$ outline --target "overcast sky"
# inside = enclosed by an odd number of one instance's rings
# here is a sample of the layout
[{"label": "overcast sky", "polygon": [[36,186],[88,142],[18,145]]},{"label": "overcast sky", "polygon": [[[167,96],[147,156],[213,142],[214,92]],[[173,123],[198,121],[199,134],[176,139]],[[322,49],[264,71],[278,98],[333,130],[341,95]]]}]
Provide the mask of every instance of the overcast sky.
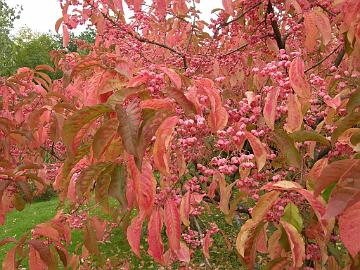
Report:
[{"label": "overcast sky", "polygon": [[[7,3],[11,6],[21,5],[23,8],[20,19],[16,21],[15,26],[15,31],[16,31],[25,26],[27,26],[33,30],[37,32],[48,32],[49,30],[54,31],[55,23],[60,16],[61,18],[61,11],[57,0],[7,0]],[[202,0],[200,5],[197,6],[201,11],[203,15],[203,19],[209,19],[211,12],[211,10],[217,7],[221,7],[221,0]]]}]

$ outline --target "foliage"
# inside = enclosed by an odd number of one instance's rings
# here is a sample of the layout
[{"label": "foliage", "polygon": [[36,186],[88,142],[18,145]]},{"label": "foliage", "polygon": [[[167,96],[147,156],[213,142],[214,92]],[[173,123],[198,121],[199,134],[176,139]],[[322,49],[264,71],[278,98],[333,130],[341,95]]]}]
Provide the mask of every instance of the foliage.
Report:
[{"label": "foliage", "polygon": [[[3,269],[15,269],[23,260],[28,260],[30,269],[55,269],[60,260],[65,268],[79,269],[102,268],[130,268],[128,259],[108,260],[100,247],[108,230],[122,227],[132,250],[139,259],[147,252],[157,264],[187,268],[192,265],[195,253],[202,252],[204,264],[210,267],[214,240],[221,236],[228,248],[236,253],[240,264],[249,269],[357,269],[359,265],[359,234],[360,176],[359,145],[360,104],[358,96],[360,75],[360,0],[324,1],[222,1],[223,6],[213,11],[218,16],[208,24],[200,19],[196,1],[174,0],[157,0],[147,5],[141,0],[125,1],[135,16],[125,21],[122,0],[88,0],[82,1],[61,1],[63,16],[56,22],[56,30],[63,29],[63,47],[69,46],[71,28],[90,22],[97,30],[94,44],[81,43],[78,48],[88,50],[85,54],[63,50],[51,52],[55,69],[47,65],[19,69],[15,75],[0,80],[0,92],[2,96],[0,126],[1,131],[0,222],[4,223],[7,214],[15,209],[21,212],[34,196],[40,194],[50,185],[56,190],[62,206],[70,215],[60,210],[54,218],[37,225],[20,239],[6,238],[1,244],[12,244],[3,262]],[[230,240],[218,225],[202,218],[205,213],[211,218],[214,207],[220,210],[226,223],[237,230],[237,238]],[[71,250],[71,230],[75,228],[82,228],[83,241],[76,250]],[[112,216],[112,221],[88,214],[94,208]],[[48,74],[60,70],[63,74],[62,79],[52,80]],[[69,224],[71,219],[80,213],[85,213],[79,222]],[[115,205],[109,202],[110,197],[116,200]]]}]

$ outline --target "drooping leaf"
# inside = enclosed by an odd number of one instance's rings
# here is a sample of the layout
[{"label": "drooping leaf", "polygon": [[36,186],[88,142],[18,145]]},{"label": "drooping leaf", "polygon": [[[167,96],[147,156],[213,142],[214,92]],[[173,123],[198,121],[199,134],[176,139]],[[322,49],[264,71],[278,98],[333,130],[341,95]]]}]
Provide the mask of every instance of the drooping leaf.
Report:
[{"label": "drooping leaf", "polygon": [[316,17],[314,13],[312,12],[306,12],[303,14],[304,20],[304,27],[306,39],[305,40],[305,47],[306,47],[308,51],[313,52],[316,47],[317,42],[316,42],[319,32],[318,34],[318,30],[316,22]]},{"label": "drooping leaf", "polygon": [[353,112],[344,117],[337,121],[335,124],[337,127],[334,131],[331,139],[332,143],[335,143],[340,136],[341,135],[348,129],[352,127],[360,122],[360,112],[353,111]]},{"label": "drooping leaf", "polygon": [[111,111],[111,109],[104,105],[100,104],[95,106],[89,107],[85,107],[78,111],[77,111],[67,119],[64,123],[63,134],[62,133],[63,139],[65,144],[70,147],[73,141],[76,136],[85,125],[90,123],[102,115],[106,113]]},{"label": "drooping leaf", "polygon": [[303,222],[302,218],[296,205],[292,203],[288,203],[285,208],[284,213],[281,219],[282,220],[292,225],[296,228],[300,234],[303,228]]},{"label": "drooping leaf", "polygon": [[302,125],[303,119],[303,117],[300,103],[297,96],[293,94],[289,94],[288,99],[287,105],[288,111],[287,121],[285,125],[284,124],[284,129],[289,133],[295,132],[300,130]]},{"label": "drooping leaf", "polygon": [[116,133],[119,124],[117,119],[112,118],[107,121],[99,128],[95,134],[93,139],[92,148],[94,155],[95,158],[99,159],[109,145]]},{"label": "drooping leaf", "polygon": [[280,192],[276,191],[272,191],[263,195],[256,204],[252,212],[252,219],[259,222],[264,219],[264,218],[269,211],[277,200],[279,198]]},{"label": "drooping leaf", "polygon": [[181,89],[182,81],[181,83],[181,78],[173,69],[165,67],[160,67],[159,69],[163,71],[170,79],[176,87],[177,89]]},{"label": "drooping leaf", "polygon": [[352,112],[356,107],[360,106],[360,88],[350,95],[349,100],[346,106],[348,112]]},{"label": "drooping leaf", "polygon": [[205,257],[209,259],[210,258],[209,249],[212,246],[213,240],[211,236],[211,232],[209,231],[208,231],[205,236],[203,240],[203,244],[202,251]]},{"label": "drooping leaf", "polygon": [[222,3],[226,13],[229,15],[233,15],[234,9],[233,11],[233,7],[232,0],[222,0]]},{"label": "drooping leaf", "polygon": [[325,145],[329,145],[330,143],[324,136],[320,134],[315,131],[311,131],[301,130],[302,131],[297,131],[290,134],[289,133],[290,138],[291,138],[296,142],[315,141]]},{"label": "drooping leaf", "polygon": [[178,208],[175,200],[170,198],[168,200],[167,198],[164,208],[164,216],[166,228],[166,232],[168,239],[170,249],[174,251],[175,252],[180,249],[180,245],[181,229],[180,224],[181,226],[180,216]]},{"label": "drooping leaf", "polygon": [[264,266],[263,270],[278,270],[285,269],[289,264],[289,262],[287,258],[281,257],[277,257],[279,258],[274,259],[268,263]]},{"label": "drooping leaf", "polygon": [[133,252],[140,258],[140,242],[142,230],[142,226],[144,221],[144,216],[142,215],[138,215],[132,219],[130,226],[127,229],[126,235],[130,246]]},{"label": "drooping leaf", "polygon": [[347,249],[353,258],[359,253],[360,249],[360,228],[358,225],[360,221],[360,202],[359,201],[340,215],[339,220],[340,239],[344,244]]},{"label": "drooping leaf", "polygon": [[191,190],[187,191],[185,195],[181,198],[180,209],[180,218],[182,222],[185,226],[189,226],[190,224],[189,218],[190,212],[190,206],[191,208],[190,199],[190,191]]},{"label": "drooping leaf", "polygon": [[320,175],[314,182],[314,196],[318,196],[322,190],[331,184],[350,177],[358,177],[359,173],[357,168],[360,167],[360,160],[344,159],[346,160],[341,160],[335,161],[331,163],[323,169]]},{"label": "drooping leaf", "polygon": [[164,251],[164,248],[162,240],[161,233],[163,225],[163,218],[162,213],[160,208],[156,207],[153,211],[150,217],[148,225],[148,242],[149,246],[148,253],[153,257],[156,262],[162,263],[162,259]]},{"label": "drooping leaf", "polygon": [[245,132],[245,136],[246,138],[249,142],[254,153],[256,160],[258,171],[259,171],[265,166],[266,162],[267,151],[259,139],[255,137],[252,133],[248,132]]},{"label": "drooping leaf", "polygon": [[153,154],[154,162],[157,169],[164,175],[169,175],[169,155],[168,150],[174,130],[176,125],[178,121],[178,116],[172,116],[165,119],[156,132],[156,140],[154,145]]},{"label": "drooping leaf", "polygon": [[278,130],[272,133],[273,139],[275,142],[278,148],[286,159],[287,163],[291,166],[298,168],[302,167],[301,166],[301,156],[299,152],[295,147],[293,139],[290,138],[285,132]]},{"label": "drooping leaf", "polygon": [[309,99],[311,95],[309,83],[306,80],[304,72],[304,63],[302,59],[298,57],[292,61],[292,62],[289,69],[289,78],[291,87],[293,88],[296,94],[300,97],[305,99]]},{"label": "drooping leaf", "polygon": [[187,115],[191,115],[196,113],[196,109],[194,105],[185,95],[181,90],[173,87],[168,87],[165,91],[165,92],[168,96],[172,98],[180,105]]},{"label": "drooping leaf", "polygon": [[4,258],[2,264],[2,269],[5,270],[15,270],[16,268],[15,257],[16,259],[16,251],[17,247],[16,246],[12,248],[11,248],[7,253]]},{"label": "drooping leaf", "polygon": [[137,157],[136,145],[136,141],[138,136],[138,131],[140,126],[141,118],[141,111],[139,103],[135,100],[131,102],[124,108],[120,105],[116,105],[116,110],[119,123],[118,132],[122,138],[124,147],[127,152],[133,156]]},{"label": "drooping leaf", "polygon": [[218,173],[214,174],[213,181],[214,181],[218,182],[220,190],[220,198],[219,207],[222,212],[226,215],[229,214],[229,201],[232,193],[232,189],[236,182],[234,182],[229,185],[227,185],[224,175],[217,172]]},{"label": "drooping leaf", "polygon": [[53,270],[57,269],[57,264],[55,255],[47,244],[40,240],[35,240],[33,239],[28,242],[39,254],[42,261],[45,262],[49,270]]},{"label": "drooping leaf", "polygon": [[261,222],[251,219],[249,219],[242,225],[239,233],[236,240],[236,248],[238,252],[244,259],[246,263],[249,270],[255,270],[256,248],[256,240],[259,235],[265,224],[262,220]]},{"label": "drooping leaf", "polygon": [[115,165],[113,173],[112,171],[110,186],[109,184],[108,192],[109,196],[110,196],[116,199],[125,206],[125,195],[124,197],[126,182],[126,171],[122,165]]},{"label": "drooping leaf", "polygon": [[276,88],[274,86],[268,93],[265,100],[265,103],[263,111],[264,118],[267,125],[269,127],[273,130],[274,130],[274,124],[276,117],[276,112],[277,102],[280,90],[280,88]]},{"label": "drooping leaf", "polygon": [[321,34],[322,39],[323,43],[325,46],[331,41],[332,35],[332,31],[330,22],[328,17],[326,13],[319,7],[318,7],[314,9],[314,11],[316,18],[316,24],[320,34]]},{"label": "drooping leaf", "polygon": [[355,146],[360,143],[360,130],[359,130],[353,134],[350,139],[350,142]]},{"label": "drooping leaf", "polygon": [[299,268],[302,266],[305,259],[305,244],[303,239],[301,235],[294,226],[289,223],[285,221],[280,221],[280,222],[286,233],[290,245],[292,256],[293,263],[293,267]]}]

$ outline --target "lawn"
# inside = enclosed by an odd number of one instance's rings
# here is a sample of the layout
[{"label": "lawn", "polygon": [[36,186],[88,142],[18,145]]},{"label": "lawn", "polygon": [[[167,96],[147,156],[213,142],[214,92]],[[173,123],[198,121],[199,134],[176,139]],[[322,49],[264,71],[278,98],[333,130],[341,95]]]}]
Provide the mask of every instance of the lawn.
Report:
[{"label": "lawn", "polygon": [[[58,200],[54,198],[48,201],[38,202],[26,206],[22,212],[14,211],[8,214],[5,224],[1,227],[0,234],[0,239],[8,237],[14,237],[18,239],[25,233],[30,231],[35,225],[51,219],[56,213],[56,209],[58,205]],[[213,269],[240,269],[240,263],[233,248],[228,250],[223,247],[228,245],[230,241],[233,245],[238,229],[225,223],[224,219],[221,213],[214,212],[211,216],[214,220],[208,220],[209,216],[202,216],[201,219],[204,223],[216,221],[226,236],[227,240],[220,234],[214,235],[214,243],[210,251],[211,256],[210,260],[211,264],[217,266]],[[143,250],[142,255],[142,259],[137,258],[131,251],[124,234],[123,229],[119,227],[114,229],[110,237],[110,240],[100,246],[101,252],[106,257],[111,257],[121,261],[126,258],[132,266],[132,269],[159,269],[159,265],[153,262],[146,253],[147,245],[145,238],[142,241]],[[72,242],[69,251],[74,253],[76,245],[81,243],[82,234],[81,230],[74,230],[72,234]],[[199,250],[195,252],[193,260],[195,269],[204,269],[204,261],[202,253]],[[12,246],[9,244],[0,248],[0,266],[7,250]],[[146,228],[144,225],[142,233],[146,234]],[[108,218],[96,211],[95,214],[99,214],[103,217]],[[22,266],[27,267],[27,262],[24,262]],[[177,269],[176,264],[172,269]]]}]

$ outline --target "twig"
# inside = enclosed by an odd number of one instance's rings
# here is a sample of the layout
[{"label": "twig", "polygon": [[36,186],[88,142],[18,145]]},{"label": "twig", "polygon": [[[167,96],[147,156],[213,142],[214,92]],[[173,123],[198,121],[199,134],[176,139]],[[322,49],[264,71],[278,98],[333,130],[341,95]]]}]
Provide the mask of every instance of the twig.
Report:
[{"label": "twig", "polygon": [[320,65],[325,61],[339,49],[342,45],[341,44],[337,46],[332,52],[322,59],[307,69],[305,70],[305,74],[306,73]]},{"label": "twig", "polygon": [[[150,44],[155,45],[162,48],[166,49],[178,55],[183,59],[184,69],[188,69],[187,68],[186,56],[182,53],[178,51],[173,48],[168,46],[165,44],[157,42],[158,41],[150,40],[149,39],[139,36],[138,34],[126,29],[125,32],[130,36],[134,38],[140,42]],[[100,12],[104,18],[105,18],[113,24],[113,26],[119,27],[118,26],[118,24],[110,17],[107,14]],[[85,0],[91,7],[95,9],[95,7],[87,0]]]},{"label": "twig", "polygon": [[[279,49],[285,49],[285,43],[283,39],[282,38],[277,21],[273,18],[271,18],[271,25],[274,33],[274,37],[277,43]],[[272,13],[274,16],[275,14],[271,1],[269,0],[268,3],[267,9],[266,13],[268,14]]]},{"label": "twig", "polygon": [[335,67],[339,67],[339,66],[341,63],[345,54],[345,48],[342,48],[342,49],[339,53],[335,61],[334,65]]},{"label": "twig", "polygon": [[58,160],[63,162],[64,161],[66,160],[64,159],[63,159],[56,155],[57,154],[53,151],[50,151],[45,148],[46,147],[40,146],[41,149],[48,153],[52,156]]},{"label": "twig", "polygon": [[318,8],[319,7],[332,16],[337,16],[337,14],[332,12],[333,11],[328,10],[327,8],[320,4],[317,4]]},{"label": "twig", "polygon": [[238,48],[237,48],[226,53],[220,56],[221,57],[225,57],[241,50],[244,48],[246,48],[248,45],[248,43],[247,43],[243,45]]},{"label": "twig", "polygon": [[192,1],[194,12],[193,10],[194,14],[191,30],[190,36],[187,43],[186,50],[187,51],[189,51],[189,49],[192,39],[195,26],[196,20],[196,7],[195,2],[194,0]]}]

